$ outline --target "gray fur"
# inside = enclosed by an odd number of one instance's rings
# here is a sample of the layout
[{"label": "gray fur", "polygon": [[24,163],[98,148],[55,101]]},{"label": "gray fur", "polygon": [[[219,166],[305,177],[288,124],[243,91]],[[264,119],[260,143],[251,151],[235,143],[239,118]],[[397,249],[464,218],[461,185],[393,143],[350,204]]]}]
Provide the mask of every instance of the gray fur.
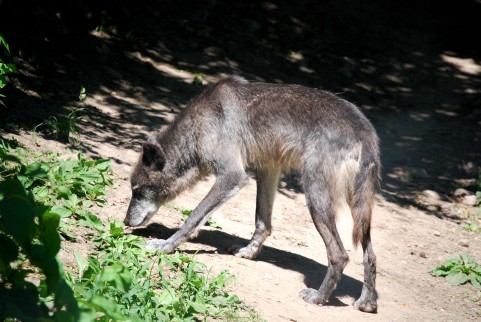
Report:
[{"label": "gray fur", "polygon": [[170,252],[196,233],[216,208],[239,191],[247,181],[246,166],[255,170],[257,179],[256,228],[249,245],[234,251],[235,256],[253,258],[260,252],[263,243],[272,231],[271,218],[273,201],[281,172],[292,168],[300,170],[309,210],[315,225],[326,245],[329,263],[327,274],[319,290],[305,289],[299,295],[309,303],[325,304],[338,284],[349,257],[338,234],[335,222],[338,210],[347,203],[351,210],[354,222],[353,235],[354,244],[361,243],[364,253],[365,278],[361,297],[355,304],[356,308],[368,312],[377,312],[377,297],[375,289],[376,258],[372,249],[370,234],[372,206],[378,183],[380,167],[378,140],[374,127],[355,105],[326,92],[297,85],[283,85],[260,83],[250,83],[238,77],[228,77],[201,93],[165,131],[152,137],[144,144],[142,155],[132,174],[133,195],[125,220],[126,225],[135,226],[146,223],[160,206],[203,177],[213,172],[217,179],[207,195],[195,209],[180,229],[167,240],[156,240],[149,242],[148,247]]}]

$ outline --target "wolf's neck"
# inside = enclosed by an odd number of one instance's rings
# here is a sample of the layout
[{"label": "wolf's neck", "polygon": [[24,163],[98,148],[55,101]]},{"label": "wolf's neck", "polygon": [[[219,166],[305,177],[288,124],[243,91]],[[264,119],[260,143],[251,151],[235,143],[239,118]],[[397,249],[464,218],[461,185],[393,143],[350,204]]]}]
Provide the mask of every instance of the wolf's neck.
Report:
[{"label": "wolf's neck", "polygon": [[201,173],[196,155],[196,139],[194,133],[194,127],[188,124],[188,120],[176,120],[172,125],[164,134],[161,139],[161,145],[165,153],[166,159],[165,171],[178,178],[187,186],[196,181]]}]

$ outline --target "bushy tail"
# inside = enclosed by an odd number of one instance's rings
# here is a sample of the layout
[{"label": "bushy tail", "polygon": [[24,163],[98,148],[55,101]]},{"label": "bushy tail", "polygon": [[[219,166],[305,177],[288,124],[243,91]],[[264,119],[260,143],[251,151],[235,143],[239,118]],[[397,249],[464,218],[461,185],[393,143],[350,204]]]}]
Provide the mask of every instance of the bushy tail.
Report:
[{"label": "bushy tail", "polygon": [[352,235],[354,246],[356,246],[370,233],[372,212],[375,194],[379,188],[379,164],[376,162],[371,162],[362,167],[355,177],[354,184],[351,191],[350,206],[354,222]]}]

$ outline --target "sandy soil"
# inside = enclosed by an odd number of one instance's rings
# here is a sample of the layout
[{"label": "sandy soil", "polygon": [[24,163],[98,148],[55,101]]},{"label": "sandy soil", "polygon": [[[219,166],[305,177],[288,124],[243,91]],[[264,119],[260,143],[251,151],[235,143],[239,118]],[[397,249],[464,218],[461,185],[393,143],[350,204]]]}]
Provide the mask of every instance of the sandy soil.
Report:
[{"label": "sandy soil", "polygon": [[[428,270],[464,251],[481,261],[481,235],[463,230],[462,224],[475,209],[453,198],[454,189],[462,187],[475,192],[474,181],[481,166],[481,60],[479,46],[479,1],[466,1],[452,6],[430,1],[403,2],[381,4],[368,1],[313,1],[310,5],[300,6],[281,1],[229,4],[210,0],[207,10],[200,3],[192,6],[180,1],[159,8],[157,2],[114,4],[100,14],[101,9],[80,0],[72,7],[60,4],[25,11],[22,6],[6,1],[0,11],[2,21],[11,40],[12,51],[23,51],[13,58],[19,70],[5,89],[7,109],[0,109],[2,135],[38,150],[54,150],[66,155],[73,154],[69,146],[19,129],[15,123],[30,129],[50,115],[66,114],[75,108],[83,108],[79,122],[80,149],[90,157],[111,158],[117,179],[109,194],[110,207],[97,211],[103,220],[123,219],[130,197],[129,174],[147,135],[172,121],[175,116],[202,87],[191,84],[196,72],[205,74],[204,85],[214,82],[222,76],[237,73],[251,80],[301,84],[329,90],[359,105],[373,123],[381,139],[383,181],[374,212],[373,241],[378,263],[377,289],[379,294],[379,314],[365,314],[351,307],[360,294],[363,278],[361,250],[353,247],[350,238],[352,223],[348,213],[339,218],[338,226],[351,258],[342,280],[330,302],[324,306],[307,305],[297,294],[304,287],[318,288],[326,272],[327,259],[323,243],[310,219],[302,192],[289,178],[281,182],[274,208],[274,231],[257,260],[246,260],[232,256],[225,250],[234,244],[247,243],[254,229],[255,185],[254,179],[212,217],[222,229],[205,228],[198,237],[180,248],[212,267],[213,273],[227,268],[237,276],[237,283],[230,288],[258,312],[261,318],[270,321],[464,321],[481,319],[481,294],[469,285],[455,287],[429,274]],[[134,231],[152,238],[166,238],[182,224],[179,209],[193,209],[213,184],[210,177],[159,210],[148,227]],[[87,88],[87,99],[79,104],[77,97],[81,85]],[[80,242],[66,245],[66,249],[87,249],[87,244]],[[101,19],[107,33],[93,31]],[[67,250],[62,255],[65,261],[72,260]]]}]

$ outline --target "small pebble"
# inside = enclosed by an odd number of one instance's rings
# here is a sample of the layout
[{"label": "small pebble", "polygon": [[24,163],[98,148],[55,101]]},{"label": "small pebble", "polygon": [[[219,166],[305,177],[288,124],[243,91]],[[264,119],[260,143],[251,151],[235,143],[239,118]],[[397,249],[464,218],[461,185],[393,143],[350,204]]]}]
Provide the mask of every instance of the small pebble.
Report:
[{"label": "small pebble", "polygon": [[468,195],[463,197],[461,202],[465,205],[468,206],[473,206],[477,205],[477,197],[474,195]]},{"label": "small pebble", "polygon": [[432,198],[432,199],[441,200],[441,196],[436,191],[430,190],[424,190],[422,193],[425,197]]},{"label": "small pebble", "polygon": [[420,252],[419,255],[421,258],[427,258],[428,257],[426,253],[427,252]]},{"label": "small pebble", "polygon": [[454,196],[457,197],[463,197],[469,195],[467,196],[471,195],[474,195],[474,193],[465,189],[461,188],[459,188],[454,191]]},{"label": "small pebble", "polygon": [[435,231],[433,232],[434,236],[441,236],[441,233],[439,231]]}]

